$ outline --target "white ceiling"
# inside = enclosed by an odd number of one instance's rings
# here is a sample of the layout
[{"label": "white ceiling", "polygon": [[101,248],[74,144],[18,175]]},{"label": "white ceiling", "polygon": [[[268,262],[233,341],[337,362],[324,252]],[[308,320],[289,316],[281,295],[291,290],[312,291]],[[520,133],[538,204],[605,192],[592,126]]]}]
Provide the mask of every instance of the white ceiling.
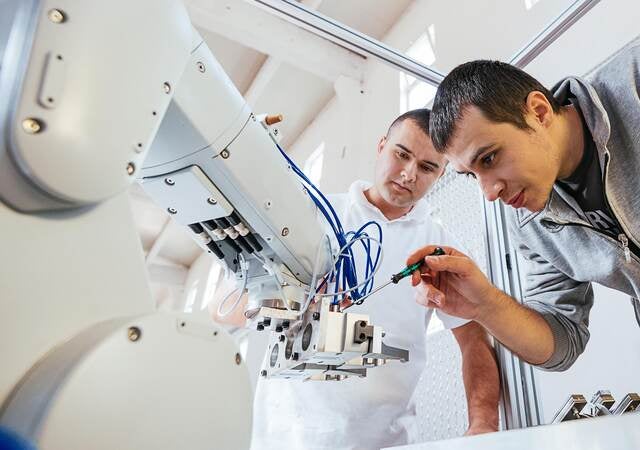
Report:
[{"label": "white ceiling", "polygon": [[[334,96],[333,84],[341,72],[357,75],[363,61],[361,57],[302,30],[257,7],[251,0],[184,0],[193,22],[207,44],[238,89],[246,98],[256,113],[283,114],[284,120],[279,127],[285,149],[294,143],[307,127]],[[202,253],[185,228],[171,221],[164,210],[153,203],[138,185],[131,187],[130,194],[134,216],[146,256],[154,295],[159,302],[173,293],[179,294],[189,268]],[[304,4],[346,25],[380,40],[414,0],[304,0]]]}]

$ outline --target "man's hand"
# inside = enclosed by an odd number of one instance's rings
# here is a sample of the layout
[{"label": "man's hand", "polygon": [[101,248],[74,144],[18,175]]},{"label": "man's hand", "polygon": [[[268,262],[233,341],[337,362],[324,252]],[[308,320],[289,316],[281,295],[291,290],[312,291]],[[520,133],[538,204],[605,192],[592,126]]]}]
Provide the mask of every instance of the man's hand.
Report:
[{"label": "man's hand", "polygon": [[472,320],[478,320],[492,306],[492,302],[497,296],[492,295],[496,289],[472,260],[466,255],[451,247],[442,247],[447,255],[437,256],[430,256],[437,246],[426,246],[413,253],[407,260],[407,266],[423,259],[426,263],[421,269],[412,274],[412,286],[418,286],[417,302],[426,306],[439,309],[450,315]]},{"label": "man's hand", "polygon": [[408,265],[424,260],[426,266],[412,274],[412,284],[418,287],[417,302],[426,306],[436,308],[450,315],[476,321],[505,346],[530,364],[539,365],[549,360],[553,354],[555,346],[555,339],[549,324],[540,313],[522,305],[516,300],[492,285],[475,263],[467,256],[451,247],[442,247],[447,255],[440,256],[430,256],[437,247],[432,245],[424,247],[413,253],[407,260]]}]

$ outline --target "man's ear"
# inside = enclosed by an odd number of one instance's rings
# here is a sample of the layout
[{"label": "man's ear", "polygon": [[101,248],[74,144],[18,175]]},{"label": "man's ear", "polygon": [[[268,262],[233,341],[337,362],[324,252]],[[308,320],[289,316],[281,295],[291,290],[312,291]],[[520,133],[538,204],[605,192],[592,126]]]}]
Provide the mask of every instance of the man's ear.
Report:
[{"label": "man's ear", "polygon": [[527,111],[530,113],[537,124],[547,127],[551,124],[553,117],[553,108],[543,93],[539,91],[531,91],[526,98],[526,103]]},{"label": "man's ear", "polygon": [[382,151],[387,140],[387,136],[382,136],[379,141],[377,149],[378,154],[380,154]]}]

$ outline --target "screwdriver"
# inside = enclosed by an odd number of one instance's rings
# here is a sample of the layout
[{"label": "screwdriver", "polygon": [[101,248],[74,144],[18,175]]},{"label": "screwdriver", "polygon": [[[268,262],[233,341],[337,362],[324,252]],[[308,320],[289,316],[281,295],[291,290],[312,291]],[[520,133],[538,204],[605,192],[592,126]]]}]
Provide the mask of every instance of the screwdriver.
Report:
[{"label": "screwdriver", "polygon": [[[391,284],[397,284],[401,280],[406,277],[411,275],[415,270],[418,270],[423,263],[423,261],[419,261],[415,263],[406,267],[402,270],[396,274],[392,275],[391,280],[381,285],[366,295],[358,299],[357,303],[360,304],[368,297],[376,293],[385,287]],[[445,252],[442,248],[438,247],[429,255],[432,256],[438,256],[445,255]]]}]

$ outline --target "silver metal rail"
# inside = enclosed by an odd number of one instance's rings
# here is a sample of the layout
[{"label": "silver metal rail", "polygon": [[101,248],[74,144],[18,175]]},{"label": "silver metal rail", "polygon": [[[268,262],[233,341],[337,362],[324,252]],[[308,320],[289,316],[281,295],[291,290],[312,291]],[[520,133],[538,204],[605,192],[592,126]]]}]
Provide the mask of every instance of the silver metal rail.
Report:
[{"label": "silver metal rail", "polygon": [[280,17],[364,57],[373,57],[399,70],[437,87],[444,78],[443,74],[415,60],[377,40],[370,37],[313,10],[293,0],[248,0],[261,6]]},{"label": "silver metal rail", "polygon": [[532,61],[568,29],[597,4],[601,0],[577,0],[568,7],[553,21],[532,40],[510,59],[509,63],[518,67],[523,68]]},{"label": "silver metal rail", "polygon": [[[419,62],[375,39],[357,31],[294,0],[247,0],[262,7],[266,10],[317,35],[352,51],[364,57],[373,57],[397,69],[437,87],[444,78],[445,74]],[[576,0],[526,45],[508,61],[512,64],[522,68],[534,59],[583,16],[601,0]]]}]

